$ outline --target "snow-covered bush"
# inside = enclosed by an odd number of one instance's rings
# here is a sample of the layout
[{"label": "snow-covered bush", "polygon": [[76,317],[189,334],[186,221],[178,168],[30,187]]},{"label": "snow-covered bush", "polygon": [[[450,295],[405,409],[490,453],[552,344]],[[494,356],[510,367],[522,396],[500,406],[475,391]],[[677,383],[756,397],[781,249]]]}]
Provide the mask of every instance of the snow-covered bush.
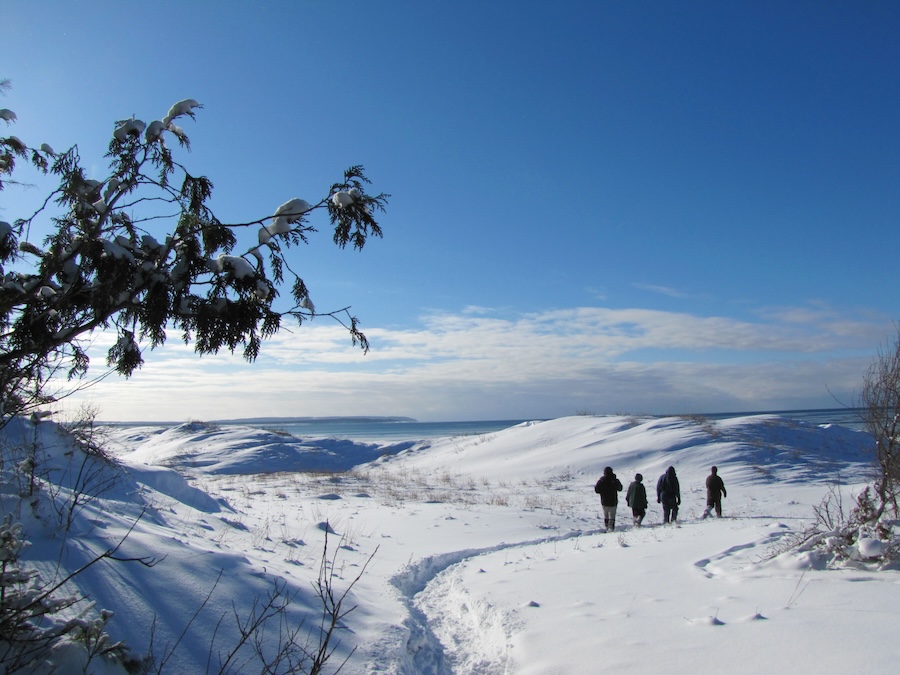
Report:
[{"label": "snow-covered bush", "polygon": [[802,532],[788,539],[785,545],[777,547],[776,554],[785,549],[801,551],[816,551],[824,555],[828,564],[862,564],[882,568],[900,559],[900,533],[895,532],[900,516],[900,327],[888,349],[880,350],[866,371],[856,403],[860,411],[860,419],[873,441],[874,482],[859,493],[849,513],[845,513],[839,490],[835,487],[815,509],[816,519],[814,524]]},{"label": "snow-covered bush", "polygon": [[900,533],[895,532],[896,522],[888,519],[877,502],[870,487],[866,486],[857,496],[854,504],[848,512],[844,509],[839,489],[834,487],[815,510],[815,523],[802,531],[789,537],[773,550],[773,555],[789,550],[795,552],[817,552],[824,558],[823,562],[828,566],[863,565],[875,568],[883,568],[900,559]]},{"label": "snow-covered bush", "polygon": [[851,560],[882,565],[890,563],[896,558],[900,544],[900,539],[894,536],[893,522],[887,519],[880,511],[869,486],[857,495],[856,502],[844,522],[836,523],[830,530],[821,532],[819,546],[837,561]]},{"label": "snow-covered bush", "polygon": [[6,515],[0,527],[0,673],[25,672],[36,673],[53,671],[51,665],[74,661],[84,666],[94,658],[102,658],[122,665],[128,651],[121,644],[112,642],[103,629],[112,614],[104,612],[93,618],[85,618],[92,606],[87,607],[75,618],[63,618],[63,612],[77,603],[77,597],[56,594],[59,588],[45,583],[36,570],[23,568],[19,557],[27,545],[21,525]]},{"label": "snow-covered bush", "polygon": [[22,526],[6,516],[0,526],[0,673],[27,673],[38,675],[61,672],[112,673],[144,672],[146,663],[130,653],[126,645],[112,640],[106,632],[106,626],[114,614],[105,610],[96,611],[93,603],[83,604],[75,616],[71,616],[71,611],[79,602],[79,598],[62,592],[63,583],[47,583],[35,569],[25,569],[19,556],[27,546]]},{"label": "snow-covered bush", "polygon": [[[92,177],[82,165],[77,145],[59,154],[45,144],[33,147],[14,136],[0,137],[0,190],[17,184],[12,175],[20,161],[58,180],[57,187],[38,201],[34,212],[0,224],[0,422],[53,400],[58,394],[46,385],[56,374],[80,379],[90,366],[83,340],[98,329],[114,329],[119,336],[108,352],[107,364],[126,377],[142,366],[144,350],[164,343],[173,329],[200,354],[240,350],[248,362],[257,358],[263,339],[274,334],[288,315],[300,323],[315,315],[328,315],[346,325],[353,343],[367,349],[369,344],[347,309],[317,313],[305,281],[292,270],[285,257],[287,247],[308,242],[307,235],[316,229],[308,222],[316,210],[328,213],[336,246],[361,249],[369,237],[383,235],[374,213],[385,210],[388,194],[366,194],[368,180],[361,166],[352,166],[313,203],[294,197],[280,206],[262,207],[259,220],[227,225],[208,206],[214,186],[209,178],[194,175],[175,158],[176,150],[191,147],[187,134],[175,123],[194,116],[201,105],[191,98],[174,104],[163,118],[149,123],[131,117],[115,123],[108,149],[109,173]],[[239,230],[258,231],[244,250],[236,250]],[[290,285],[290,299],[276,304],[281,288]],[[3,119],[10,125],[17,117],[6,109]],[[36,232],[47,233],[41,242],[30,239]]]}]

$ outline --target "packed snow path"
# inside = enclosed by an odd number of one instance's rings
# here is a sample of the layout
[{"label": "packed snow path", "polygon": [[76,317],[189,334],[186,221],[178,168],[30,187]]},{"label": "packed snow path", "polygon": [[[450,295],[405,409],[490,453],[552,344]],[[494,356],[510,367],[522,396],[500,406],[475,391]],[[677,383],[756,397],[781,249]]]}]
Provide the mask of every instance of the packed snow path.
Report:
[{"label": "packed snow path", "polygon": [[399,591],[411,615],[406,624],[411,636],[406,646],[416,672],[449,675],[453,673],[495,673],[507,671],[509,641],[514,628],[505,615],[484,601],[470,596],[461,581],[460,566],[473,564],[483,556],[555,543],[589,534],[597,534],[599,529],[588,532],[574,531],[569,533],[530,541],[498,545],[476,550],[471,549],[432,556],[410,565],[390,580]]}]

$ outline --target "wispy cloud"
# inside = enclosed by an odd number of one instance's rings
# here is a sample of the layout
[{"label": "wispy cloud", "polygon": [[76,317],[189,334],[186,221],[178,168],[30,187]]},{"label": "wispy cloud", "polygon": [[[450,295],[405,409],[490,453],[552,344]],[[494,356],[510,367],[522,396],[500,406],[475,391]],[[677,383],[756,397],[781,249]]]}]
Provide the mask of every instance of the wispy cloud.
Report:
[{"label": "wispy cloud", "polygon": [[691,297],[689,294],[671,287],[653,284],[643,283],[633,283],[632,286],[637,289],[663,295],[674,298],[683,299]]},{"label": "wispy cloud", "polygon": [[426,315],[418,327],[404,330],[369,329],[372,351],[367,355],[350,346],[346,332],[337,325],[311,324],[268,340],[257,363],[247,365],[237,354],[199,358],[177,340],[146,356],[146,366],[129,381],[112,377],[75,400],[88,397],[99,405],[104,419],[167,419],[350,414],[401,414],[426,419],[552,417],[586,409],[598,411],[674,412],[801,407],[834,404],[830,391],[849,399],[873,353],[893,327],[884,317],[852,316],[824,308],[796,308],[765,312],[758,322],[640,309],[581,307],[501,317],[484,308]]}]

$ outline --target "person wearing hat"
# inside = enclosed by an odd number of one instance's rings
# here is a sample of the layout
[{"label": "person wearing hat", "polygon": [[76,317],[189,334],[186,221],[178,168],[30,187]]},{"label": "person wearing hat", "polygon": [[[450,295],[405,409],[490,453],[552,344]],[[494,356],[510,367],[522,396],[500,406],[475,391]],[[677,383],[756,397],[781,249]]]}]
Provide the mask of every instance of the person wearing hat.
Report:
[{"label": "person wearing hat", "polygon": [[630,484],[626,494],[626,504],[631,507],[633,516],[633,522],[635,527],[640,527],[645,516],[648,505],[646,490],[643,484],[643,478],[641,473],[636,473],[634,481]]},{"label": "person wearing hat", "polygon": [[722,509],[721,500],[723,496],[727,497],[727,493],[722,479],[717,473],[717,466],[711,466],[711,474],[706,478],[707,496],[707,507],[703,515],[704,518],[709,516],[711,511],[714,509],[717,517],[722,517]]}]

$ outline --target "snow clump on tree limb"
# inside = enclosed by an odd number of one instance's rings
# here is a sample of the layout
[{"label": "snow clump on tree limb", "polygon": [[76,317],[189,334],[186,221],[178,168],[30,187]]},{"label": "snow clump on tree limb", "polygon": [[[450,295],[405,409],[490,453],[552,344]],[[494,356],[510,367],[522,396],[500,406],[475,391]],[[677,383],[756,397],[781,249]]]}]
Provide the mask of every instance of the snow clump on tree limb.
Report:
[{"label": "snow clump on tree limb", "polygon": [[167,126],[171,123],[173,119],[185,114],[193,118],[194,117],[193,108],[202,108],[203,106],[194,99],[185,99],[171,106],[167,114],[162,121],[163,125]]},{"label": "snow clump on tree limb", "polygon": [[351,205],[355,201],[354,196],[351,191],[339,191],[334,194],[332,198],[333,204],[339,208],[345,208]]},{"label": "snow clump on tree limb", "polygon": [[273,221],[271,225],[262,227],[259,232],[258,239],[260,245],[268,244],[273,235],[280,234],[285,234],[291,230],[291,225],[300,220],[303,215],[313,208],[306,200],[296,198],[288,201],[277,208],[273,217]]}]

